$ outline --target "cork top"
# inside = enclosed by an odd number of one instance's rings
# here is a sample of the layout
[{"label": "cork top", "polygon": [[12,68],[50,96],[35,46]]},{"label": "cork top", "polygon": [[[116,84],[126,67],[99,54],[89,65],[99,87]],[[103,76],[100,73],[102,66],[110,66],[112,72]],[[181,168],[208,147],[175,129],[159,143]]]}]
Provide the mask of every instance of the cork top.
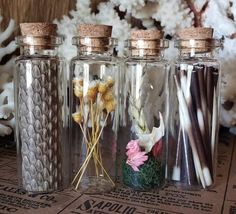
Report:
[{"label": "cork top", "polygon": [[135,31],[131,31],[131,39],[145,39],[150,40],[161,39],[163,35],[161,31],[157,30],[133,30]]},{"label": "cork top", "polygon": [[184,40],[184,39],[188,40],[186,39],[211,39],[213,36],[213,28],[205,28],[201,27],[193,28],[195,27],[191,27],[189,28],[185,28],[178,31],[178,33],[177,33],[179,38]]},{"label": "cork top", "polygon": [[167,47],[167,43],[163,40],[161,40],[163,36],[163,34],[161,31],[151,29],[153,30],[135,30],[131,31],[131,33],[129,43],[129,47],[131,56],[144,57],[150,56],[151,57],[155,57],[161,54],[161,50]]},{"label": "cork top", "polygon": [[48,23],[21,23],[20,26],[21,32],[23,36],[29,35],[34,36],[51,36],[49,35],[56,36],[57,34],[57,26],[56,24]]},{"label": "cork top", "polygon": [[112,31],[112,26],[106,25],[87,24],[80,24],[78,28],[78,32],[79,36],[84,37],[111,37]]}]

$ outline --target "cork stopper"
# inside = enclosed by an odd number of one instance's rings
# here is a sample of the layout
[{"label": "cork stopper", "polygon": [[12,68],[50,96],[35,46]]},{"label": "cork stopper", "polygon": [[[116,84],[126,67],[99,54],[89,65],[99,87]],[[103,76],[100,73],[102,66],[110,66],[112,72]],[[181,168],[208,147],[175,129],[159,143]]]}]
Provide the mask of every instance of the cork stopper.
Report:
[{"label": "cork stopper", "polygon": [[59,45],[63,43],[63,38],[59,36],[57,36],[57,26],[56,24],[48,23],[21,23],[20,26],[22,36],[17,37],[17,43],[24,46],[37,46],[37,49],[54,49],[54,47]]},{"label": "cork stopper", "polygon": [[159,54],[160,52],[160,44],[161,44],[160,40],[163,36],[162,32],[158,30],[133,30],[135,31],[131,31],[131,37],[130,41],[131,55],[133,56],[137,56],[141,57],[146,56],[155,56]]},{"label": "cork stopper", "polygon": [[82,24],[78,26],[78,33],[79,37],[77,37],[77,39],[79,46],[79,50],[83,52],[98,53],[103,53],[109,51],[109,50],[112,45],[111,38],[112,30],[112,26],[105,25],[87,24]]},{"label": "cork stopper", "polygon": [[112,26],[104,25],[87,24],[80,24],[78,28],[78,33],[80,37],[111,37],[112,31]]},{"label": "cork stopper", "polygon": [[56,24],[48,23],[21,23],[20,26],[21,32],[23,36],[28,36],[26,35],[33,36],[56,36],[57,34],[57,26]]},{"label": "cork stopper", "polygon": [[131,32],[131,39],[143,39],[150,40],[161,39],[163,35],[161,31],[157,30],[135,30]]},{"label": "cork stopper", "polygon": [[179,46],[182,52],[185,53],[190,53],[193,55],[196,53],[200,53],[209,52],[211,51],[214,45],[213,44],[212,38],[213,36],[213,30],[212,28],[208,28],[198,27],[197,28],[191,27],[192,28],[187,28],[179,30],[179,31],[177,34],[180,39]]},{"label": "cork stopper", "polygon": [[177,33],[180,39],[211,39],[213,36],[213,28],[209,28],[197,27],[198,28],[190,27],[192,28],[187,28],[179,30],[179,32]]}]

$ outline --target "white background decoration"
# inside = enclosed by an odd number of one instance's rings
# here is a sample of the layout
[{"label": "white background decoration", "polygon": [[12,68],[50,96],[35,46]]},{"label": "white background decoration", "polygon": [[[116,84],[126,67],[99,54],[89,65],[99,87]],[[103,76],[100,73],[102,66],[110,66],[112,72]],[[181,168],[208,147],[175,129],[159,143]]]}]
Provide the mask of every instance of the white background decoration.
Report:
[{"label": "white background decoration", "polygon": [[[5,65],[0,65],[0,136],[3,136],[11,134],[14,127],[15,122],[14,117],[14,100],[13,81],[14,61],[14,57],[8,61]],[[8,27],[2,32],[0,32],[0,63],[4,56],[10,54],[15,51],[16,47],[15,42],[13,41],[9,43],[6,47],[2,47],[2,43],[11,36],[12,33],[14,29],[15,24],[13,20],[10,20]],[[2,21],[2,17],[0,15],[0,22]]]},{"label": "white background decoration", "polygon": [[[112,0],[105,2],[101,2],[98,6],[98,13],[93,13],[90,7],[92,0],[77,0],[75,10],[70,12],[70,17],[65,15],[61,20],[53,21],[58,24],[58,33],[66,36],[65,42],[59,49],[60,54],[66,58],[68,62],[76,55],[76,48],[71,43],[71,39],[76,33],[78,24],[83,23],[92,23],[113,25],[113,37],[118,38],[119,42],[118,49],[118,55],[122,57],[124,53],[124,40],[128,39],[132,24],[132,19],[139,20],[143,27],[148,28],[155,28],[155,23],[159,23],[165,33],[174,37],[177,30],[181,28],[200,25],[214,28],[214,34],[215,38],[224,38],[224,48],[220,50],[217,57],[222,61],[222,92],[221,124],[227,127],[231,127],[231,131],[236,134],[236,106],[236,10],[236,0],[156,0]],[[10,128],[14,126],[13,109],[13,85],[12,81],[13,65],[13,60],[10,60],[6,65],[0,66],[0,85],[2,93],[0,95],[0,136],[12,133]],[[11,20],[8,27],[4,32],[0,32],[0,44],[10,36],[14,28],[14,22]],[[6,47],[0,49],[0,62],[4,55],[11,53],[16,49],[13,41]],[[166,52],[166,57],[172,61],[177,56],[177,52],[174,48],[172,41],[170,47]],[[226,110],[223,106],[224,102],[230,103],[230,107]],[[124,13],[121,19],[118,13]]]}]

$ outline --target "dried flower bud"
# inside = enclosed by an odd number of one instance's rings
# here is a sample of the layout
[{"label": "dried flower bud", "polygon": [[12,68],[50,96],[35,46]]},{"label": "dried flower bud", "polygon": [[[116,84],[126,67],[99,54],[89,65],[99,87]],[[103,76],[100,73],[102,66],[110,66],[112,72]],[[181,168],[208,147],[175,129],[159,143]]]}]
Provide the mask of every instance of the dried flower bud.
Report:
[{"label": "dried flower bud", "polygon": [[83,88],[81,87],[75,86],[74,89],[74,93],[76,97],[82,98],[83,96]]},{"label": "dried flower bud", "polygon": [[72,114],[72,116],[73,120],[77,123],[81,123],[83,120],[83,118],[81,112],[76,112]]},{"label": "dried flower bud", "polygon": [[88,88],[87,93],[87,98],[90,100],[95,101],[96,97],[97,97],[98,89],[98,83],[95,79],[94,81],[91,81]]},{"label": "dried flower bud", "polygon": [[102,94],[103,94],[107,91],[108,87],[106,83],[104,82],[100,82],[98,86],[98,91]]},{"label": "dried flower bud", "polygon": [[103,98],[105,101],[109,101],[113,99],[114,98],[112,92],[111,91],[107,91],[103,96]]},{"label": "dried flower bud", "polygon": [[108,86],[111,87],[113,86],[115,81],[114,80],[111,76],[108,76],[107,81]]},{"label": "dried flower bud", "polygon": [[105,103],[105,107],[107,111],[107,112],[111,112],[115,110],[116,106],[116,104],[115,100],[111,100]]},{"label": "dried flower bud", "polygon": [[98,91],[97,87],[89,87],[87,93],[88,99],[95,100],[97,95]]},{"label": "dried flower bud", "polygon": [[72,82],[76,87],[76,85],[83,86],[83,79],[81,78],[74,78],[72,81]]}]

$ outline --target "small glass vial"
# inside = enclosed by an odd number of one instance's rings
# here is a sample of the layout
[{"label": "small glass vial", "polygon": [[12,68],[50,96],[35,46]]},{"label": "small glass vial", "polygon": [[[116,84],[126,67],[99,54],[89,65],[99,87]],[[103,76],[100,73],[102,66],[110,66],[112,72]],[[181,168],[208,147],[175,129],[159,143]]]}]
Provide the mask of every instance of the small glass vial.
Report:
[{"label": "small glass vial", "polygon": [[165,150],[168,130],[168,107],[169,103],[168,82],[169,71],[170,67],[168,63],[163,57],[163,50],[168,47],[168,41],[162,39],[162,33],[157,30],[138,30],[131,32],[131,38],[128,42],[129,56],[125,63],[125,67],[126,71],[125,76],[125,87],[123,92],[125,97],[123,105],[124,118],[122,126],[123,126],[119,144],[121,146],[119,150],[122,161],[122,179],[124,184],[136,190],[148,190],[163,187],[165,178],[166,158]]},{"label": "small glass vial", "polygon": [[219,109],[219,104],[220,70],[219,63],[214,57],[214,50],[222,45],[219,40],[212,39],[213,29],[209,28],[187,28],[179,31],[179,39],[175,41],[175,45],[179,50],[179,56],[175,64],[175,72],[173,72],[172,79],[173,92],[171,96],[171,100],[172,106],[170,116],[170,136],[168,150],[168,176],[171,181],[178,186],[188,189],[192,189],[209,188],[214,184],[216,172],[215,171],[217,154]]},{"label": "small glass vial", "polygon": [[17,36],[16,41],[20,48],[21,55],[16,60],[16,70],[14,79],[15,83],[16,129],[17,149],[18,163],[19,179],[21,187],[29,193],[32,194],[47,193],[59,190],[65,187],[69,182],[69,146],[67,142],[66,136],[65,99],[66,92],[64,64],[64,60],[57,55],[57,47],[63,42],[63,38],[56,34],[57,27],[55,24],[43,23],[24,23],[20,25],[22,36]]},{"label": "small glass vial", "polygon": [[118,95],[119,93],[119,64],[113,56],[113,49],[116,41],[111,37],[112,27],[104,25],[81,24],[78,29],[79,36],[73,37],[73,44],[78,47],[78,56],[72,59],[70,66],[70,114],[71,118],[70,127],[70,139],[72,143],[72,160],[73,174],[74,178],[72,182],[76,190],[92,194],[96,194],[109,191],[113,189],[115,185],[116,168],[115,167],[116,157],[117,135],[119,119],[119,113],[118,109],[119,99]]}]

